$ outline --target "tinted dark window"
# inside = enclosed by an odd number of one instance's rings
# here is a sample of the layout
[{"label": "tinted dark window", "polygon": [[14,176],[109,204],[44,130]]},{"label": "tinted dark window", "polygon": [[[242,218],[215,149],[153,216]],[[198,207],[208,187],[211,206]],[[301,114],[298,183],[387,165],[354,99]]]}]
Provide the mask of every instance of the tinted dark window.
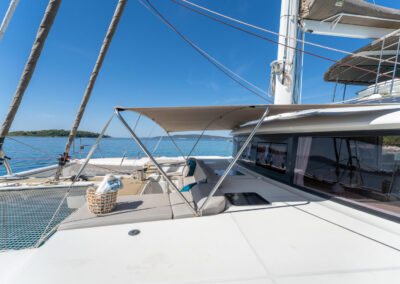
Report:
[{"label": "tinted dark window", "polygon": [[261,166],[265,168],[269,168],[273,170],[284,172],[286,171],[287,149],[287,145],[282,143],[257,143],[256,165]]},{"label": "tinted dark window", "polygon": [[364,137],[299,137],[294,175],[295,184],[324,192],[363,203],[363,204],[388,211],[400,213],[400,177],[399,173],[400,159],[400,136],[366,136]]}]

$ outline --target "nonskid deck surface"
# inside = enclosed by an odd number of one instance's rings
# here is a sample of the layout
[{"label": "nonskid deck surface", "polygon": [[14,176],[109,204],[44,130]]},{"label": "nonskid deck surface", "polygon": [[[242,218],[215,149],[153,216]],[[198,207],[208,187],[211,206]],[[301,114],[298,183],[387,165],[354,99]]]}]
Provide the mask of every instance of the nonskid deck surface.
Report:
[{"label": "nonskid deck surface", "polygon": [[[106,226],[58,231],[40,249],[0,253],[0,279],[6,283],[81,283],[125,283],[129,282],[142,283],[321,283],[345,283],[351,279],[350,283],[388,283],[400,277],[400,225],[303,192],[260,176],[241,167],[236,167],[243,175],[229,176],[221,189],[224,192],[246,191],[257,192],[269,201],[270,205],[248,206],[230,206],[225,213],[210,216]],[[127,233],[134,229],[141,232],[133,237]],[[223,163],[207,164],[211,167],[222,168]]]}]

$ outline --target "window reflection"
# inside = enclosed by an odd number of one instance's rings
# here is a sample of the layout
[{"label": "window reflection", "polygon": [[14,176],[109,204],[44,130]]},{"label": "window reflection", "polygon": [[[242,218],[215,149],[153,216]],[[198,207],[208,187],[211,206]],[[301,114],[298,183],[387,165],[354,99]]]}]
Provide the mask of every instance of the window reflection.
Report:
[{"label": "window reflection", "polygon": [[400,179],[399,175],[400,153],[400,136],[370,136],[366,137],[299,137],[294,175],[294,184],[307,187],[357,201],[373,207],[400,213]]},{"label": "window reflection", "polygon": [[256,165],[271,169],[280,171],[285,172],[286,168],[287,145],[279,143],[257,143]]}]

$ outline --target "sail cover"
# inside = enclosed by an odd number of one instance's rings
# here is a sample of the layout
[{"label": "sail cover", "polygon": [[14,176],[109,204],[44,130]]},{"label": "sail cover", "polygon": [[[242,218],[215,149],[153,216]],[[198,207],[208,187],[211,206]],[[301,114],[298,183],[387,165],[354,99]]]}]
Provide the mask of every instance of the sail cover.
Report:
[{"label": "sail cover", "polygon": [[[330,82],[335,82],[352,85],[370,85],[375,83],[377,74],[350,67],[349,65],[353,65],[371,71],[378,72],[379,60],[370,59],[363,57],[359,57],[352,55],[348,55],[341,60],[330,67],[324,75],[324,80]],[[383,45],[382,59],[394,62],[400,35],[400,30],[368,44],[355,52],[354,53],[379,59],[380,57],[382,46]],[[382,61],[379,70],[379,74],[385,74],[386,76],[379,75],[378,82],[390,80],[393,74],[394,68],[394,64],[390,62]],[[396,77],[400,77],[400,64],[397,64],[396,71]]]},{"label": "sail cover", "polygon": [[[300,18],[308,20],[323,21],[332,22],[339,19],[341,24],[346,24],[363,26],[392,29],[400,29],[400,10],[385,7],[377,5],[360,0],[301,0],[300,13]],[[358,15],[363,17],[353,16]]]},{"label": "sail cover", "polygon": [[319,104],[297,105],[248,105],[226,106],[207,106],[185,107],[163,107],[141,108],[137,108],[115,107],[119,111],[132,111],[145,116],[152,120],[163,128],[166,132],[176,132],[210,130],[233,130],[246,123],[259,120],[267,107],[269,107],[269,116],[279,115],[285,113],[315,109],[352,108],[366,107],[371,105],[339,104]]}]

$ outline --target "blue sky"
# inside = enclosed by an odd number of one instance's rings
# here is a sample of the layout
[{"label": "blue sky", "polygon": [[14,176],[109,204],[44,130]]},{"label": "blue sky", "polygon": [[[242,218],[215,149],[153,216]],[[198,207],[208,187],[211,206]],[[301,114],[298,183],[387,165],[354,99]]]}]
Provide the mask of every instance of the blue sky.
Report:
[{"label": "blue sky", "polygon": [[[262,100],[236,84],[201,57],[179,37],[135,0],[130,0],[128,4],[108,53],[83,119],[80,129],[99,132],[117,105],[150,107],[160,106],[222,105],[237,104],[262,104]],[[72,124],[115,7],[117,0],[64,0],[62,4],[34,74],[11,130],[34,130],[56,128],[69,129]],[[276,45],[229,28],[205,18],[165,0],[152,0],[153,4],[184,34],[202,48],[234,71],[261,88],[268,89],[269,81],[269,63],[275,59],[277,51]],[[0,121],[3,121],[27,59],[48,0],[21,0],[13,18],[0,44]],[[192,0],[195,2],[228,15],[278,32],[280,5],[279,0]],[[332,100],[333,84],[323,82],[323,74],[331,63],[305,55],[303,103],[323,103]],[[364,40],[328,37],[307,34],[307,40],[350,51],[357,49],[370,41]],[[305,48],[310,51],[339,60],[342,54],[309,47]],[[108,133],[114,136],[127,136],[120,125],[114,121]],[[377,4],[400,9],[400,1],[376,0]],[[139,134],[145,135],[149,134],[150,122],[142,121]],[[0,19],[5,14],[10,1],[2,0],[0,4]],[[356,88],[348,88],[349,95]],[[153,135],[162,133],[156,129]],[[135,121],[132,114],[129,121]]]}]

